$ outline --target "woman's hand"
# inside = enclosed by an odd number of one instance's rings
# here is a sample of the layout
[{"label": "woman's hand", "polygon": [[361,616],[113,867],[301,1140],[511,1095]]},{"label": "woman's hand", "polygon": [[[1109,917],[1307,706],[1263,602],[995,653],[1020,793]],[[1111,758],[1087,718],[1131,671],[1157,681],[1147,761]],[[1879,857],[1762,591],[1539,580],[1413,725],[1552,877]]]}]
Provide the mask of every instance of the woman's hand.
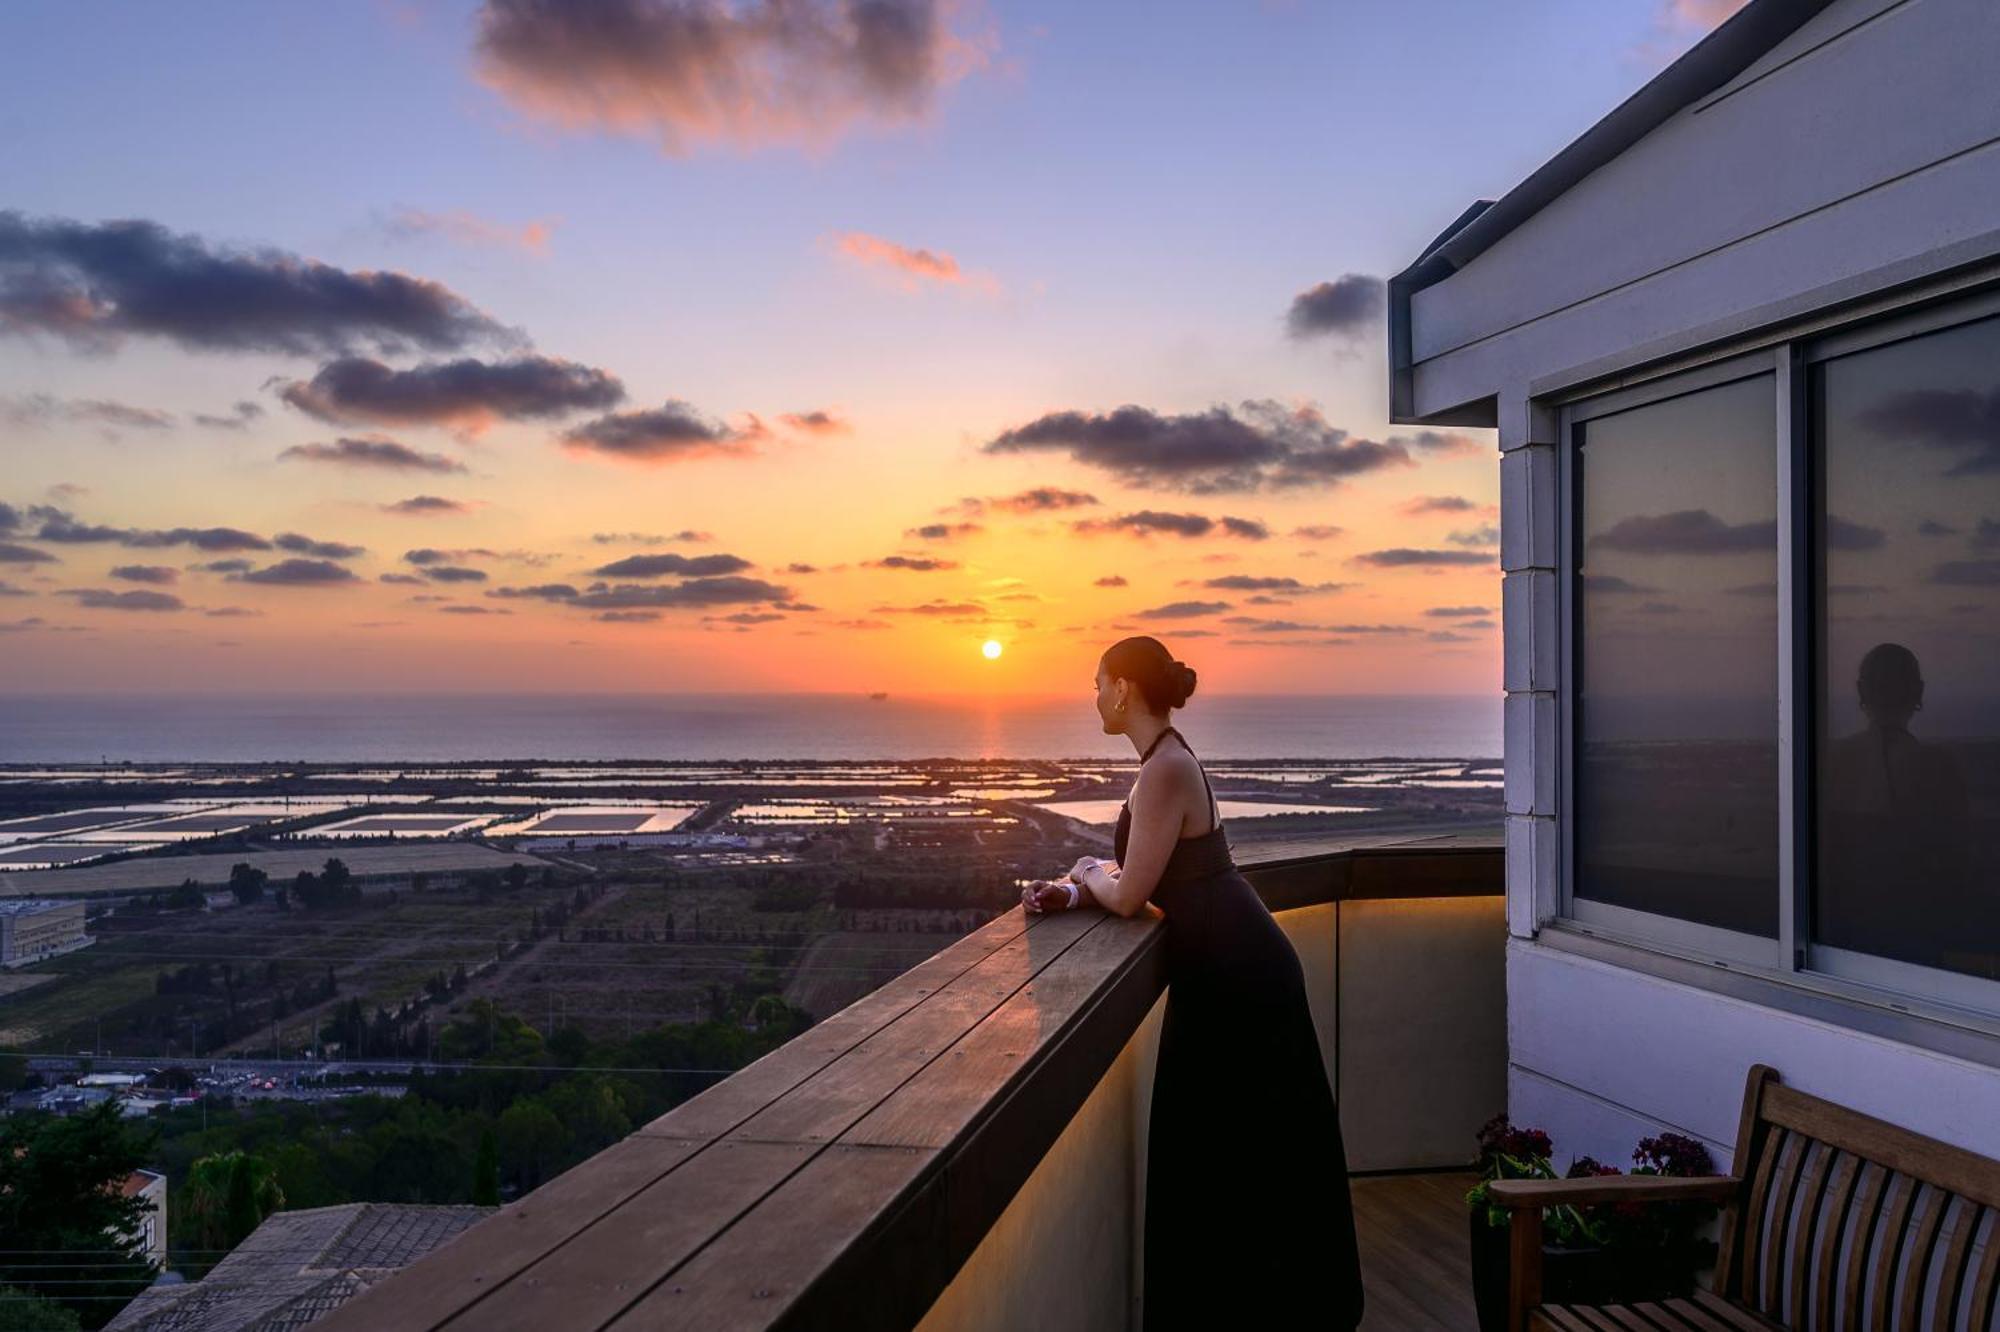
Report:
[{"label": "woman's hand", "polygon": [[1035,880],[1022,888],[1023,911],[1033,914],[1069,909],[1069,889],[1060,880]]}]

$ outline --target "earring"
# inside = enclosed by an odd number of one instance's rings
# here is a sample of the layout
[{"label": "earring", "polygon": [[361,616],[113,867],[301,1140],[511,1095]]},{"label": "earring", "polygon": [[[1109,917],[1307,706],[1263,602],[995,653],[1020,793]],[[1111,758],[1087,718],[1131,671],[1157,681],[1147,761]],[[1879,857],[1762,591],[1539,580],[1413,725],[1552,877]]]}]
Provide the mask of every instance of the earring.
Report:
[{"label": "earring", "polygon": [[1124,701],[1120,701],[1116,706],[1116,710],[1121,713],[1126,710],[1126,705]]}]

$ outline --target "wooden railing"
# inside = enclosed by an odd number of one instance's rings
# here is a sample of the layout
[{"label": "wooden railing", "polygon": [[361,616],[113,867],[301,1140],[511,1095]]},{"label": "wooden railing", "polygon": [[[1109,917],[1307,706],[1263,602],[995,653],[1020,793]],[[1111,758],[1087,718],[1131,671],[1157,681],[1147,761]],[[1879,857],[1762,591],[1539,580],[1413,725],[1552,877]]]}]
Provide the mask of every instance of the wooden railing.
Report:
[{"label": "wooden railing", "polygon": [[[371,1287],[320,1321],[329,1330],[795,1327],[912,1328],[944,1298],[1005,1326],[991,1290],[1033,1278],[1041,1306],[1079,1300],[1121,1322],[1128,1315],[1135,1199],[1112,1188],[1083,1194],[1094,1238],[1046,1246],[1078,1270],[1028,1269],[1038,1243],[1019,1226],[995,1229],[1004,1214],[1079,1185],[1072,1169],[1038,1172],[1066,1133],[1065,1162],[1101,1162],[1124,1182],[1144,1148],[1131,1111],[1165,982],[1162,919],[1082,911],[1028,917],[1017,906],[776,1050]],[[1496,841],[1448,837],[1237,859],[1288,932],[1312,922],[1308,979],[1337,1087],[1353,1168],[1469,1160],[1472,1128],[1504,1102],[1502,856]],[[1388,1051],[1363,1079],[1341,1077],[1355,1020],[1376,1025]],[[1457,954],[1422,967],[1424,934],[1452,939]],[[1427,1007],[1416,1021],[1379,1012],[1397,1001]],[[1412,1041],[1429,1030],[1447,1047],[1428,1051]],[[1357,951],[1349,932],[1365,928],[1377,941]],[[1406,1142],[1435,1120],[1431,1142]]]}]

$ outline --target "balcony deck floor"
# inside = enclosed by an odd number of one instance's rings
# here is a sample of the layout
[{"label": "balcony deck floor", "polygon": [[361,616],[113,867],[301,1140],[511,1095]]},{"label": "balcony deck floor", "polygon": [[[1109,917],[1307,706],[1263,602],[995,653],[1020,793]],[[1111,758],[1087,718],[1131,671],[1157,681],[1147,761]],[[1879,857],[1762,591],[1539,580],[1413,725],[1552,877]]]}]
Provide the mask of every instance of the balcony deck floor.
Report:
[{"label": "balcony deck floor", "polygon": [[1366,1297],[1366,1312],[1362,1327],[1369,1332],[1432,1332],[1478,1332],[1472,1296],[1467,1215],[1464,1196],[1478,1177],[1467,1171],[1357,1177],[1350,1182]]}]

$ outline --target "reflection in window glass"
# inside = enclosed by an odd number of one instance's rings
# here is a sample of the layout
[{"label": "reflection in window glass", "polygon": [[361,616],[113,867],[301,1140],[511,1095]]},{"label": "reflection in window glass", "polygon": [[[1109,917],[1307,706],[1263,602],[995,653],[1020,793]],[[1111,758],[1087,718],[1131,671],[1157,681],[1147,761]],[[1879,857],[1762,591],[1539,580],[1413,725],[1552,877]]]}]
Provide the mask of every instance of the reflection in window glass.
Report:
[{"label": "reflection in window glass", "polygon": [[1579,427],[1580,493],[1576,643],[1575,896],[1746,933],[1775,937],[1777,920],[1777,761],[1775,380],[1765,374],[1591,420]]},{"label": "reflection in window glass", "polygon": [[1815,940],[1835,947],[1990,977],[2000,977],[2000,662],[1995,640],[2000,628],[2000,319],[1990,319],[1832,359],[1814,368],[1812,423],[1823,493],[1817,555],[1821,670],[1816,755],[1818,801],[1812,925]]}]

